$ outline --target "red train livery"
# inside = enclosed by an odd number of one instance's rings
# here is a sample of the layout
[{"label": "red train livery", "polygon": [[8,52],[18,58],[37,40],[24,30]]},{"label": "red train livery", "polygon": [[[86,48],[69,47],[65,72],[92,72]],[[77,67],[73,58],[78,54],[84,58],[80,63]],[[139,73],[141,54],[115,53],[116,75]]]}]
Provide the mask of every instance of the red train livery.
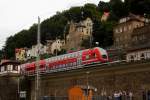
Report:
[{"label": "red train livery", "polygon": [[103,49],[99,47],[96,47],[92,49],[88,49],[75,52],[62,55],[53,57],[47,59],[41,60],[37,62],[27,63],[21,65],[22,73],[29,75],[31,75],[35,73],[37,63],[39,66],[39,72],[42,73],[57,71],[59,71],[71,69],[78,68],[80,66],[82,66],[90,64],[99,63],[103,63],[108,61],[108,55],[106,51],[106,50]]}]

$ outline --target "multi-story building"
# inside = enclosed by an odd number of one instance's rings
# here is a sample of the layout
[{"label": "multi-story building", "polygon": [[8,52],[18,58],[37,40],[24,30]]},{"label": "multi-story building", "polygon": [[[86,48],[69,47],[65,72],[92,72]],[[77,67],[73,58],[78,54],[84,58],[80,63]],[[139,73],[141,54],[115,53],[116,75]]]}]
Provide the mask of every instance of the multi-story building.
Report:
[{"label": "multi-story building", "polygon": [[131,37],[134,30],[144,26],[145,24],[145,18],[143,17],[131,14],[129,16],[124,18],[120,19],[118,24],[115,28],[114,26],[114,47],[117,48],[123,49],[127,49],[131,47],[131,42],[132,38]]},{"label": "multi-story building", "polygon": [[144,59],[150,59],[150,25],[146,25],[146,26],[139,28],[135,29],[132,34],[131,37],[132,39],[131,44],[131,48],[129,49],[126,58],[127,56],[127,61],[136,61]]},{"label": "multi-story building", "polygon": [[83,40],[86,39],[92,35],[93,23],[91,19],[89,18],[88,18],[84,20],[79,22],[80,23],[76,23],[72,21],[70,22],[70,26],[69,33],[66,38],[66,44],[65,48],[68,50],[75,49],[77,50],[82,48],[82,47],[81,45]]}]

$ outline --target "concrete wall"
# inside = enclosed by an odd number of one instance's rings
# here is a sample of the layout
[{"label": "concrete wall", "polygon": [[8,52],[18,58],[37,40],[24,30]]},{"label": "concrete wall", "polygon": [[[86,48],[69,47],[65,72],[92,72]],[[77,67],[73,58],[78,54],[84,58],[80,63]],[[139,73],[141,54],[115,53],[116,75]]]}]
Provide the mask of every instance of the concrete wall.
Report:
[{"label": "concrete wall", "polygon": [[18,78],[16,77],[4,76],[2,77],[1,75],[0,80],[0,100],[19,100],[18,95]]},{"label": "concrete wall", "polygon": [[[68,71],[64,72],[54,73],[47,75],[45,75],[41,76],[40,83],[41,83],[40,88],[41,93],[40,91],[41,96],[68,96],[68,90],[72,87],[78,85],[82,85],[82,86],[87,84],[87,80],[88,78],[89,85],[94,87],[98,89],[96,90],[98,91],[94,92],[94,95],[100,95],[105,92],[106,94],[111,96],[113,95],[115,91],[119,91],[132,92],[135,99],[136,100],[142,100],[142,92],[148,90],[150,90],[150,67],[150,63],[142,62],[144,63],[130,63],[114,64],[110,64],[108,65],[91,67],[77,70]],[[35,90],[34,91],[35,85],[35,83],[34,78],[31,78],[31,100],[35,99],[34,98]],[[89,72],[89,74],[85,73],[88,72]]]}]

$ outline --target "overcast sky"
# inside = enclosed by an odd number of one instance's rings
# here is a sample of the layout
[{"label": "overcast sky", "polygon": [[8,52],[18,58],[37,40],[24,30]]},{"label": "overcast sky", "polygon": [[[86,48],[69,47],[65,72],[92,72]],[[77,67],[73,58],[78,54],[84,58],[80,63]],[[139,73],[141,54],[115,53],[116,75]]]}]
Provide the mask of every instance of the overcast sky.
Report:
[{"label": "overcast sky", "polygon": [[[86,3],[93,3],[97,5],[98,4],[100,0],[0,0],[0,37],[0,50],[4,45],[7,37],[8,37],[15,34],[16,33],[24,29],[27,29],[35,23],[37,23],[38,17],[39,15],[41,19],[41,21],[42,21],[47,18],[48,18],[53,15],[58,11],[62,11],[68,9],[73,6],[81,6],[85,4]],[[108,0],[102,0],[105,1],[110,1]]]}]

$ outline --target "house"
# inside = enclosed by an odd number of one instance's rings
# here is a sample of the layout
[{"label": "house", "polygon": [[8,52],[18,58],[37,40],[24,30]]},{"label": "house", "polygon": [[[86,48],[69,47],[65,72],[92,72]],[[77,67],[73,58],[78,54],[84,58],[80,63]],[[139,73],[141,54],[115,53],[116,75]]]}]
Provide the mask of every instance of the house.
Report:
[{"label": "house", "polygon": [[56,54],[62,50],[64,45],[65,45],[65,40],[56,39],[51,45],[51,54],[55,54],[58,55]]},{"label": "house", "polygon": [[147,26],[144,26],[140,28],[134,30],[131,36],[132,41],[131,42],[131,48],[129,48],[126,56],[127,61],[134,61],[145,60],[150,59],[150,25],[145,25]]},{"label": "house", "polygon": [[126,50],[131,47],[131,43],[132,37],[131,37],[133,33],[134,30],[138,28],[143,27],[145,24],[145,18],[138,15],[136,15],[130,14],[130,15],[124,18],[120,19],[118,25],[115,26],[113,30],[114,32],[113,31],[114,43],[114,47],[117,48],[124,49]]},{"label": "house", "polygon": [[75,50],[79,50],[84,47],[81,46],[81,45],[83,41],[83,40],[87,39],[92,36],[93,28],[93,21],[89,18],[86,19],[77,23],[72,21],[70,23],[69,33],[66,37],[66,44],[65,46],[66,50],[77,49]]}]

